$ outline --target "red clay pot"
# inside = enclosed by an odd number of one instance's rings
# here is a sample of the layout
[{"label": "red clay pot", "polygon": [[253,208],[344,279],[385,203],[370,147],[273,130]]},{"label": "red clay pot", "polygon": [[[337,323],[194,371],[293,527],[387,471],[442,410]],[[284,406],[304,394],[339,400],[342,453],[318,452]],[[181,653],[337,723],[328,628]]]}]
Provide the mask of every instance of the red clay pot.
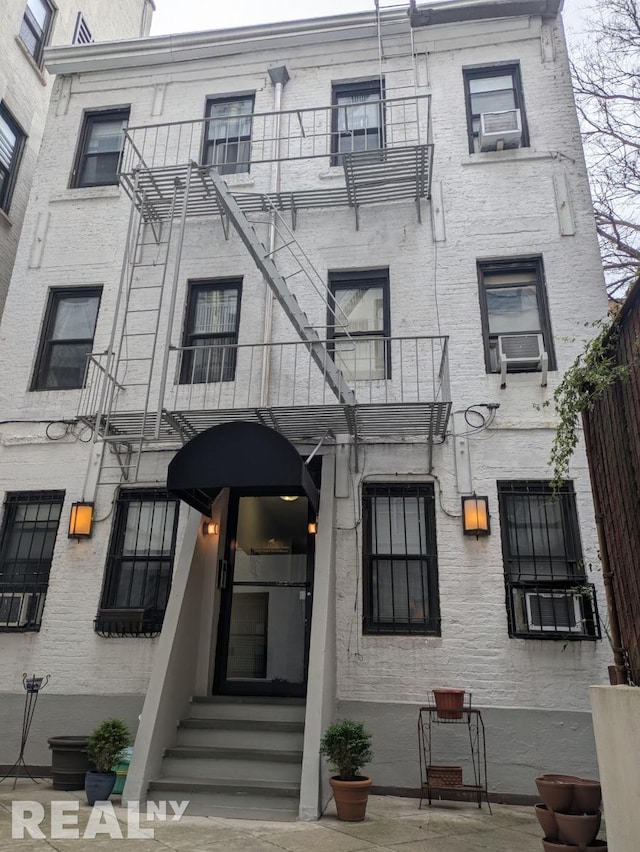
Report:
[{"label": "red clay pot", "polygon": [[546,838],[542,841],[545,852],[592,852],[596,850],[599,852],[608,852],[607,842],[602,840],[594,840],[592,844],[585,847],[581,847],[574,845],[569,845]]},{"label": "red clay pot", "polygon": [[463,714],[465,690],[461,689],[444,688],[432,689],[437,710],[437,717],[444,719],[461,719]]},{"label": "red clay pot", "polygon": [[558,828],[558,834],[560,841],[568,844],[572,844],[579,847],[588,847],[595,839],[599,831],[601,819],[601,814],[598,812],[594,814],[572,814],[556,813],[555,816]]},{"label": "red clay pot", "polygon": [[556,812],[559,811],[569,811],[573,800],[574,784],[571,782],[560,780],[552,780],[543,776],[535,779],[536,784],[540,797],[549,810]]},{"label": "red clay pot", "polygon": [[353,822],[363,821],[365,817],[369,789],[372,783],[371,779],[363,777],[355,781],[343,781],[335,777],[329,779],[334,793],[338,820]]},{"label": "red clay pot", "polygon": [[535,805],[535,811],[537,818],[546,838],[550,840],[558,840],[558,831],[556,819],[554,813],[548,809],[546,805],[542,803]]},{"label": "red clay pot", "polygon": [[574,786],[574,790],[571,811],[577,813],[594,813],[599,810],[602,798],[600,781],[585,779],[579,779]]}]

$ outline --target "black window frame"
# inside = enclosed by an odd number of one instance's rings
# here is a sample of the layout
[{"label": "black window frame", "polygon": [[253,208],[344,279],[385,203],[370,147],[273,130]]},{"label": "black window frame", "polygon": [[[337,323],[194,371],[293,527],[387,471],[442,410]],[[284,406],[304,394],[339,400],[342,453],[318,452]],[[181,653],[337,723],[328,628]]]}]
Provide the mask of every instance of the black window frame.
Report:
[{"label": "black window frame", "polygon": [[[51,566],[61,518],[65,495],[64,490],[34,491],[7,492],[5,497],[0,544],[0,614],[3,610],[5,598],[9,603],[6,620],[0,622],[0,632],[38,632],[40,628],[49,582]],[[25,530],[31,535],[27,559],[7,558],[7,551],[18,526],[22,526],[18,538],[18,546],[22,546],[22,540]],[[50,507],[47,520],[17,521],[18,507],[35,505]],[[54,533],[50,558],[42,558],[46,539],[43,535],[39,556],[32,553],[36,531],[42,532],[44,524],[48,533]],[[17,624],[11,621],[11,613],[19,615]],[[25,570],[18,570],[18,566],[22,566]]]},{"label": "black window frame", "polygon": [[[50,369],[51,353],[56,346],[88,344],[87,356],[92,352],[100,308],[102,293],[102,287],[75,287],[73,288],[53,288],[49,290],[44,319],[40,336],[36,363],[30,388],[31,391],[52,391],[75,390],[84,388],[86,380],[86,368],[84,373],[82,383],[62,387],[48,384],[46,378]],[[96,320],[91,338],[70,338],[55,342],[51,337],[60,304],[64,299],[71,297],[97,297]]]},{"label": "black window frame", "polygon": [[[355,342],[359,338],[365,339],[380,338],[383,340],[384,377],[354,378],[353,382],[368,381],[383,381],[391,379],[392,373],[390,334],[391,325],[390,306],[390,272],[388,267],[366,270],[334,270],[329,272],[329,299],[327,317],[327,327],[328,349],[336,361],[336,352],[335,341],[351,337]],[[371,289],[381,287],[383,296],[383,327],[381,331],[352,331],[348,333],[339,328],[340,319],[335,297],[336,289]]]},{"label": "black window frame", "polygon": [[[384,149],[386,144],[385,119],[385,108],[384,104],[385,94],[384,79],[376,78],[377,79],[354,82],[337,82],[332,84],[331,117],[331,166],[338,166],[343,164],[342,155],[349,152],[339,151],[340,138],[350,136],[351,134],[339,132],[339,117],[340,109],[339,98],[346,95],[369,94],[373,92],[378,94],[379,103],[378,116],[379,124],[376,130],[379,143],[376,148],[367,148],[365,152],[370,153]],[[370,130],[366,128],[353,133],[353,135],[366,135]]]},{"label": "black window frame", "polygon": [[93,43],[94,41],[92,34],[85,17],[80,10],[77,14],[76,22],[72,44],[86,44]]},{"label": "black window frame", "polygon": [[[575,490],[571,481],[566,481],[556,490],[545,480],[499,480],[497,485],[509,636],[516,638],[548,640],[598,640],[601,634],[595,586],[587,581],[581,545]],[[544,524],[537,529],[545,529],[549,552],[536,555],[534,533],[530,532],[531,552],[522,555],[518,552],[517,537],[515,553],[511,542],[509,518],[510,500],[515,497],[527,507],[531,524],[524,529],[536,529],[534,512],[544,510]],[[551,504],[559,502],[564,558],[552,554],[548,511]],[[558,602],[552,606],[555,625],[542,626],[541,599]],[[537,609],[539,626],[529,624],[528,612]],[[565,614],[568,625],[558,625],[556,613]],[[573,630],[568,624],[575,615]],[[529,533],[525,532],[525,537],[529,543]]]},{"label": "black window frame", "polygon": [[[47,15],[43,29],[40,31],[39,27],[34,18],[29,7],[29,0],[26,0],[25,7],[20,30],[20,40],[29,54],[41,70],[43,66],[43,55],[44,49],[47,45],[51,36],[54,21],[57,10],[56,6],[48,0],[42,0],[42,4],[46,7]],[[23,33],[25,29],[29,32],[35,43],[33,51],[23,37]]]},{"label": "black window frame", "polygon": [[502,64],[494,64],[463,69],[463,74],[469,150],[470,154],[479,153],[476,147],[478,133],[473,131],[473,120],[479,118],[480,113],[472,114],[470,80],[511,75],[514,95],[515,108],[520,110],[522,130],[522,135],[520,146],[524,148],[530,146],[528,127],[525,108],[520,62],[509,62]]},{"label": "black window frame", "polygon": [[[243,281],[241,277],[223,279],[189,280],[185,310],[185,319],[183,327],[183,349],[179,375],[179,384],[187,385],[204,384],[235,381],[241,309]],[[210,290],[235,290],[237,295],[236,308],[236,323],[233,335],[222,332],[199,334],[192,332],[197,301],[196,297],[197,293]],[[221,361],[208,362],[206,368],[207,374],[205,379],[194,381],[196,366],[193,361],[197,350],[185,348],[199,345],[203,347],[216,345],[217,341],[223,346]],[[211,341],[206,344],[193,344],[193,338],[201,338],[206,337]],[[219,373],[217,378],[214,373]]]},{"label": "black window frame", "polygon": [[[160,633],[171,589],[175,559],[180,500],[162,488],[120,488],[115,502],[114,516],[107,554],[103,584],[98,612],[94,623],[95,631],[104,637],[121,636],[137,636],[150,637]],[[169,537],[169,547],[158,555],[147,550],[137,550],[131,555],[123,553],[129,512],[133,505],[153,503],[152,517],[157,505],[173,506],[173,519],[169,531],[166,522],[163,538]],[[133,564],[148,562],[145,572],[143,597],[147,596],[147,584],[155,585],[155,600],[153,606],[142,605],[142,601],[131,601],[132,590],[130,585],[128,603],[124,603],[119,598],[123,565],[128,562]],[[152,563],[161,563],[158,569],[149,574]],[[130,576],[133,583],[134,573],[133,569]],[[162,590],[166,583],[166,595]],[[158,597],[163,593],[163,601]]]},{"label": "black window frame", "polygon": [[[253,138],[253,117],[255,110],[255,92],[235,95],[219,97],[214,96],[206,98],[201,157],[203,165],[213,165],[221,175],[238,174],[249,174],[251,165],[251,150]],[[246,101],[251,103],[251,112],[246,114],[250,117],[250,131],[248,135],[233,137],[227,137],[223,139],[208,139],[210,125],[214,124],[216,119],[211,113],[216,105],[240,102]],[[217,146],[221,144],[241,144],[248,143],[249,155],[249,161],[229,160],[218,164],[214,163],[214,155]]]},{"label": "black window frame", "polygon": [[[433,483],[400,483],[376,482],[363,484],[362,494],[363,518],[363,608],[362,616],[363,633],[369,635],[441,635],[441,626],[438,573],[435,490]],[[419,554],[395,553],[388,554],[378,553],[373,540],[373,524],[374,500],[379,499],[389,499],[393,497],[420,499],[424,500],[425,551]],[[374,611],[374,563],[379,560],[404,562],[408,578],[407,562],[422,562],[422,604],[426,615],[422,617],[396,617],[394,600],[392,604],[394,612],[391,622],[381,619]],[[407,596],[407,610],[410,601]]]},{"label": "black window frame", "polygon": [[12,151],[8,168],[0,164],[0,172],[6,176],[0,188],[0,209],[6,213],[9,211],[27,136],[9,109],[4,101],[0,101],[0,115],[7,124],[16,137],[16,143]]},{"label": "black window frame", "polygon": [[99,110],[85,111],[82,122],[74,164],[71,183],[71,188],[84,188],[119,185],[119,176],[118,172],[121,164],[124,146],[124,132],[122,136],[122,144],[117,156],[117,162],[112,179],[94,182],[83,179],[88,158],[113,157],[116,152],[112,151],[91,154],[87,151],[93,127],[99,124],[120,120],[127,126],[130,118],[130,106]]},{"label": "black window frame", "polygon": [[[486,291],[493,288],[498,289],[523,287],[523,283],[515,280],[513,284],[505,283],[487,284],[487,277],[493,275],[533,273],[535,280],[540,328],[529,331],[517,330],[510,332],[500,332],[504,334],[542,334],[544,347],[548,357],[548,370],[553,371],[557,369],[556,357],[547,296],[543,260],[541,256],[502,258],[476,261],[479,286],[479,295],[486,373],[500,374],[500,365],[493,366],[491,362],[492,341],[497,340],[500,334],[489,332],[489,315]],[[539,368],[533,365],[514,368],[509,367],[509,373],[539,372]]]}]

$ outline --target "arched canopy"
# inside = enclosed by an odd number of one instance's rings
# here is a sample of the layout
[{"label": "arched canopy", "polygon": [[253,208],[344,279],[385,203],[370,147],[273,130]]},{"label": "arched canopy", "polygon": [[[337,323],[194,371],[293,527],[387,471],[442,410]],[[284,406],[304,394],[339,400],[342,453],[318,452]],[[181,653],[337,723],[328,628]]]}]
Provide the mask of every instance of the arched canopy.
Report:
[{"label": "arched canopy", "polygon": [[242,490],[253,495],[274,494],[307,496],[317,511],[319,495],[307,468],[297,450],[284,436],[265,426],[254,423],[238,421],[214,426],[196,436],[177,453],[168,467],[167,486],[168,490],[205,515],[209,516],[211,504],[221,490],[227,487]]}]

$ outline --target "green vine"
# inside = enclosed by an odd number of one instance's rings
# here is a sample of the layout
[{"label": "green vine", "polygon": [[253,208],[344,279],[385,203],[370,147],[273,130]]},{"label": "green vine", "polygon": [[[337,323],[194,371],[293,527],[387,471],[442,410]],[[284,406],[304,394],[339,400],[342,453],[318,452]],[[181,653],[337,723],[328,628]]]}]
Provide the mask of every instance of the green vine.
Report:
[{"label": "green vine", "polygon": [[620,323],[609,321],[604,323],[598,335],[589,342],[564,375],[554,394],[555,411],[559,420],[550,455],[550,465],[552,469],[552,488],[557,491],[569,475],[569,463],[578,442],[578,429],[580,417],[583,412],[592,410],[595,404],[616,382],[627,378],[630,373],[630,365],[616,363],[616,347],[620,333]]}]

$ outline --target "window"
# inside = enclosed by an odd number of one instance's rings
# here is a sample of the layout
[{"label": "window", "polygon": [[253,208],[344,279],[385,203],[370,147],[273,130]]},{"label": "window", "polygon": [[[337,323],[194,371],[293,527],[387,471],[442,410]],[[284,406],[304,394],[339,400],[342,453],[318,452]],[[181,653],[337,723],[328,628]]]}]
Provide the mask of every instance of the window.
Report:
[{"label": "window", "polygon": [[334,84],[332,104],[332,165],[340,165],[342,160],[341,155],[345,153],[376,150],[384,147],[383,134],[383,125],[382,96],[380,80],[348,84]]},{"label": "window", "polygon": [[364,550],[363,555],[363,624],[365,633],[390,634],[440,634],[440,629],[435,521],[435,498],[433,485],[364,484],[363,489]]},{"label": "window", "polygon": [[96,621],[96,631],[110,634],[154,634],[160,632],[171,584],[178,517],[178,501],[161,489],[122,489],[118,495],[111,538],[109,546],[101,604]]},{"label": "window", "polygon": [[92,36],[86,20],[81,12],[78,12],[73,40],[72,44],[85,44],[92,43],[94,40]]},{"label": "window", "polygon": [[252,123],[252,115],[254,107],[254,96],[207,100],[203,157],[203,163],[215,165],[221,174],[249,173],[250,167]]},{"label": "window", "polygon": [[184,384],[231,381],[235,378],[241,294],[241,280],[191,283],[188,297],[183,356],[179,381]]},{"label": "window", "polygon": [[119,180],[118,175],[124,139],[124,130],[128,122],[130,109],[122,109],[88,113],[85,115],[74,173],[73,187],[85,187],[117,184]]},{"label": "window", "polygon": [[26,137],[4,103],[0,102],[0,209],[8,212],[10,206],[11,198],[17,175],[20,160]]},{"label": "window", "polygon": [[64,498],[64,491],[45,491],[41,492],[17,492],[6,494],[0,549],[0,629],[27,631],[39,630],[44,606],[56,537]]},{"label": "window", "polygon": [[27,0],[25,11],[20,30],[20,37],[25,46],[38,65],[42,65],[42,54],[51,32],[54,12],[54,8],[48,0]]},{"label": "window", "polygon": [[334,355],[334,359],[348,381],[368,380],[390,378],[391,374],[390,353],[388,342],[390,324],[389,309],[389,273],[385,270],[334,272],[329,276],[331,295],[328,321],[329,335],[332,340],[330,348]]},{"label": "window", "polygon": [[[511,344],[520,342],[522,351],[532,344],[536,350],[541,342],[543,352],[547,352],[549,369],[556,369],[555,358],[547,304],[542,262],[541,258],[532,258],[479,263],[480,301],[485,349],[485,356],[487,372],[500,372],[500,337],[508,335]],[[518,360],[515,356],[508,365],[508,372],[538,371],[540,367],[535,358]],[[501,348],[506,348],[504,341]]]},{"label": "window", "polygon": [[535,481],[498,482],[498,490],[502,536],[502,544],[510,635],[525,638],[599,638],[600,634],[594,586],[586,582],[581,549],[573,483],[565,483],[556,496],[546,483]]},{"label": "window", "polygon": [[480,118],[481,114],[519,109],[522,134],[519,145],[527,148],[529,144],[519,65],[504,65],[464,70],[464,76],[469,144],[470,153],[478,152],[480,148],[479,142]]},{"label": "window", "polygon": [[87,356],[91,353],[101,293],[101,289],[85,289],[75,288],[71,290],[52,290],[50,294],[32,390],[53,390],[82,388],[84,385]]}]

